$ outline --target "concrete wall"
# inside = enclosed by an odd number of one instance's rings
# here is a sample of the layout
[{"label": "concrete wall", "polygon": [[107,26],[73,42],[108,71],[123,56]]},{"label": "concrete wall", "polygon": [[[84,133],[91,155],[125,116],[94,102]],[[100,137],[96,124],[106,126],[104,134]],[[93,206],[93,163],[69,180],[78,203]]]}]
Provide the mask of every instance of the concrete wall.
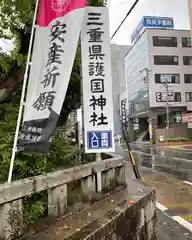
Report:
[{"label": "concrete wall", "polygon": [[[104,216],[101,213],[101,218],[91,224],[87,228],[80,232],[73,235],[69,240],[76,239],[83,239],[90,240],[94,239],[111,240],[145,240],[157,240],[156,223],[156,210],[155,204],[156,200],[154,191],[148,187],[140,183],[135,180],[128,180],[128,189],[130,189],[129,193],[124,192],[124,196],[126,196],[126,199],[132,199],[133,204],[129,204],[129,201],[124,200],[119,204],[109,210]],[[138,189],[142,189],[143,193],[138,194]],[[89,233],[89,229],[93,229],[92,233]],[[122,192],[118,195],[121,196]],[[80,238],[81,235],[84,238]],[[116,201],[117,199],[113,200]]]},{"label": "concrete wall", "polygon": [[161,135],[162,136],[164,137],[164,139],[169,138],[175,138],[179,137],[190,138],[192,137],[192,129],[187,128],[183,127],[177,127],[177,128],[161,129],[155,129],[155,132],[156,140],[159,141]]}]

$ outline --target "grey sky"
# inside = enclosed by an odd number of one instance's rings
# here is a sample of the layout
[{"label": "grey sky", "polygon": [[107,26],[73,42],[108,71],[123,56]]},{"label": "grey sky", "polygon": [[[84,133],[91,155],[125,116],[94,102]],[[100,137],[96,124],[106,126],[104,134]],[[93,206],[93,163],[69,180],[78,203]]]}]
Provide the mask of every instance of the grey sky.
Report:
[{"label": "grey sky", "polygon": [[[180,29],[189,29],[188,8],[187,4],[187,0],[140,0],[140,1],[122,26],[117,34],[113,39],[112,42],[120,44],[126,44],[124,45],[130,44],[130,37],[132,32],[139,22],[143,16],[147,16],[145,15],[152,16],[156,15],[158,16],[173,17],[175,22],[175,28]],[[110,31],[112,35],[128,11],[135,0],[108,0],[109,4],[110,12]],[[7,52],[11,51],[12,45],[5,41],[0,40],[0,46]]]},{"label": "grey sky", "polygon": [[[140,1],[128,18],[112,41],[119,44],[126,44],[124,45],[130,44],[130,37],[132,32],[139,22],[143,16],[153,16],[172,17],[174,18],[175,28],[180,29],[189,29],[188,9],[187,0],[140,0]],[[110,31],[112,35],[132,5],[135,0],[108,0],[110,7]]]}]

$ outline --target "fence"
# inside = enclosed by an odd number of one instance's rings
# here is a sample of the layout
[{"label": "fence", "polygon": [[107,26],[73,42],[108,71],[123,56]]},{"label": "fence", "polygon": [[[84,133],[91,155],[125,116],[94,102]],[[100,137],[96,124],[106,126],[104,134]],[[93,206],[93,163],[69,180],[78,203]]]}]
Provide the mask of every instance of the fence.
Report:
[{"label": "fence", "polygon": [[7,184],[0,184],[0,239],[15,239],[15,237],[21,236],[24,230],[23,217],[23,200],[26,196],[30,196],[43,191],[47,191],[48,195],[48,215],[56,217],[64,214],[67,212],[68,204],[67,200],[68,190],[68,184],[76,180],[80,181],[80,190],[83,197],[91,200],[97,191],[96,183],[97,181],[97,174],[101,172],[102,178],[102,192],[108,192],[117,187],[115,186],[125,185],[125,170],[126,162],[120,157],[115,157],[104,161],[91,163],[72,168],[30,178],[20,180]]}]

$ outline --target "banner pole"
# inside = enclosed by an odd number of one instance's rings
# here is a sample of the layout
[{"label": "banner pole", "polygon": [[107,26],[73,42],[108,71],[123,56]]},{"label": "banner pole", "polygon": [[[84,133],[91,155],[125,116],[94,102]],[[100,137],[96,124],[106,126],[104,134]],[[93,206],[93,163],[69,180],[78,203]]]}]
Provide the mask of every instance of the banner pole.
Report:
[{"label": "banner pole", "polygon": [[21,97],[19,111],[17,122],[17,123],[14,140],[12,151],[12,153],[10,165],[8,178],[8,182],[9,184],[12,180],[12,176],[14,164],[16,152],[17,150],[17,143],[19,134],[20,126],[22,118],[22,114],[24,105],[24,102],[26,90],[28,77],[28,73],[30,65],[30,61],[32,49],[34,36],[35,30],[35,26],[38,9],[39,1],[41,0],[36,0],[36,3],[34,15],[31,34],[29,46],[27,59],[25,71],[23,84]]},{"label": "banner pole", "polygon": [[[84,113],[83,98],[83,83],[82,68],[82,56],[81,41],[81,33],[80,31],[80,36],[79,40],[80,44],[80,58],[81,62],[80,67],[80,83],[81,99],[81,118],[82,122],[81,129],[82,145],[81,151],[84,151],[81,154],[81,161],[83,160],[82,158],[84,157],[85,153],[85,141],[84,136],[85,138],[84,131]],[[81,142],[81,139],[79,139],[80,140]],[[81,143],[80,144],[81,146]]]}]

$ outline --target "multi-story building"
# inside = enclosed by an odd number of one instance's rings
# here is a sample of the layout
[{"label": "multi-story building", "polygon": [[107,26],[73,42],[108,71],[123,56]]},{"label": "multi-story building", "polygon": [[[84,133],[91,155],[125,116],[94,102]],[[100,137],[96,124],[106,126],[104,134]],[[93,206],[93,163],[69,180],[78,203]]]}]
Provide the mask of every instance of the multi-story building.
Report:
[{"label": "multi-story building", "polygon": [[153,125],[166,126],[166,110],[168,105],[169,119],[170,123],[178,123],[182,122],[181,112],[192,111],[192,42],[190,36],[190,31],[186,30],[168,29],[159,29],[152,28],[148,29],[145,29],[138,39],[130,49],[125,57],[125,69],[129,109],[129,119],[138,118],[140,122],[141,131],[147,129],[147,119],[151,119]]},{"label": "multi-story building", "polygon": [[126,88],[125,73],[125,64],[124,57],[130,47],[130,46],[123,45],[111,44],[111,56],[112,74],[113,94],[114,117],[114,131],[116,136],[121,135],[120,113],[120,101],[121,93],[123,93],[124,92]]}]

